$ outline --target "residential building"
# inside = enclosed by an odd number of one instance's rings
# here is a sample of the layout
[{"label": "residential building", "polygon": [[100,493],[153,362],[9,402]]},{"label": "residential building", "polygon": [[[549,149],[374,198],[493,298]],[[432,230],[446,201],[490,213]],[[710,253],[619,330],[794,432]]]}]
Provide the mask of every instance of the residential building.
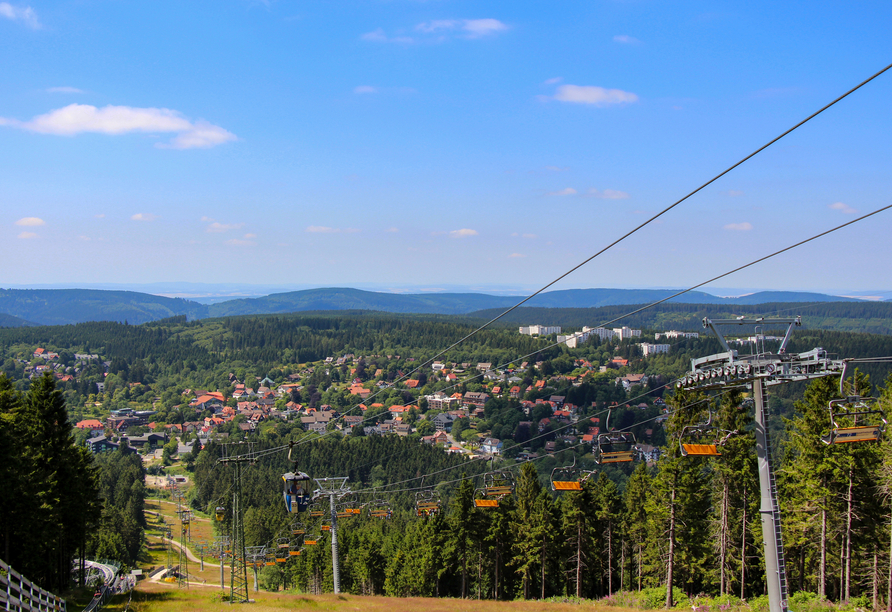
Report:
[{"label": "residential building", "polygon": [[641,349],[643,356],[646,357],[657,354],[665,353],[669,353],[670,348],[670,344],[660,344],[640,343],[639,346]]},{"label": "residential building", "polygon": [[672,330],[665,332],[659,332],[655,333],[655,340],[659,340],[661,338],[671,339],[686,338],[699,338],[699,332],[685,332]]},{"label": "residential building", "polygon": [[561,327],[559,326],[531,325],[531,326],[519,328],[519,333],[523,335],[540,335],[561,334]]}]

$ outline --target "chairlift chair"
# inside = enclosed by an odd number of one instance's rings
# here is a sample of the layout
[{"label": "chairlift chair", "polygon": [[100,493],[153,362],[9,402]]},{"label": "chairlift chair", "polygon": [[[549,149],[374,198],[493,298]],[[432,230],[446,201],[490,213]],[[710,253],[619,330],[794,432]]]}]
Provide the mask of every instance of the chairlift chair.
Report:
[{"label": "chairlift chair", "polygon": [[441,504],[441,499],[439,493],[431,489],[416,491],[416,515],[428,517],[439,513]]},{"label": "chairlift chair", "polygon": [[346,504],[337,504],[335,508],[336,510],[336,518],[341,519],[351,518],[353,515],[352,509]]},{"label": "chairlift chair", "polygon": [[289,538],[278,538],[277,540],[276,547],[279,549],[286,549],[290,548],[291,542]]},{"label": "chairlift chair", "polygon": [[308,507],[308,513],[311,518],[321,518],[325,516],[325,511],[322,506],[319,502],[312,502]]},{"label": "chairlift chair", "polygon": [[288,560],[290,546],[289,542],[289,546],[283,549],[281,548],[276,548],[274,552],[275,560],[277,564],[285,564]]},{"label": "chairlift chair", "polygon": [[306,528],[304,524],[298,521],[293,521],[291,525],[291,531],[292,535],[297,537],[305,535],[306,531]]},{"label": "chairlift chair", "polygon": [[265,553],[264,558],[265,558],[264,565],[267,566],[276,566],[276,555],[274,551],[270,550]]},{"label": "chairlift chair", "polygon": [[604,464],[623,463],[633,462],[637,457],[638,451],[636,438],[632,432],[609,432],[598,436],[595,448],[595,461],[600,465]]},{"label": "chairlift chair", "polygon": [[835,444],[865,442],[880,442],[888,421],[882,411],[876,409],[876,400],[872,397],[850,396],[843,399],[831,400],[829,406],[831,428],[829,433],[820,438],[826,445]]},{"label": "chairlift chair", "polygon": [[373,518],[388,519],[392,517],[392,510],[389,504],[384,500],[374,500],[368,504],[368,508],[369,516]]},{"label": "chairlift chair", "polygon": [[583,482],[593,473],[589,471],[584,471],[576,467],[576,456],[571,466],[557,467],[554,468],[551,475],[551,484],[552,490],[556,492],[571,491],[578,491],[582,490]]},{"label": "chairlift chair", "polygon": [[304,536],[303,544],[307,546],[315,546],[319,544],[322,539],[322,535],[315,533],[311,534],[308,534]]},{"label": "chairlift chair", "polygon": [[221,522],[225,519],[225,507],[220,506],[215,508],[215,517],[216,521]]},{"label": "chairlift chair", "polygon": [[288,552],[288,556],[300,556],[302,553],[302,544],[296,540],[292,544]]},{"label": "chairlift chair", "polygon": [[730,437],[739,432],[720,429],[713,425],[713,411],[709,410],[707,420],[703,422],[683,427],[679,437],[680,449],[682,456],[718,457],[722,455],[720,449]]},{"label": "chairlift chair", "polygon": [[513,473],[507,470],[499,470],[486,473],[483,478],[484,482],[483,488],[477,490],[475,498],[475,507],[482,508],[493,508],[498,507],[500,499],[514,493],[514,478]]}]

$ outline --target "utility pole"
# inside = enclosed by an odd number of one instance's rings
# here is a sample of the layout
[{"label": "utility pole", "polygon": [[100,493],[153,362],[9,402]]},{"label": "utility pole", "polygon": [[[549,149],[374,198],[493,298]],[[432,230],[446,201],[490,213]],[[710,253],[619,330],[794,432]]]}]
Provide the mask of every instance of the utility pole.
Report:
[{"label": "utility pole", "polygon": [[231,540],[232,544],[231,552],[230,603],[250,603],[249,597],[245,548],[241,485],[242,465],[249,463],[253,464],[256,460],[253,450],[253,444],[248,441],[223,445],[223,456],[219,460],[220,464],[235,464],[235,474],[233,486],[233,519]]},{"label": "utility pole", "polygon": [[333,578],[334,594],[340,594],[339,556],[338,552],[337,529],[337,517],[336,506],[337,500],[350,492],[346,485],[349,477],[331,477],[327,478],[315,478],[318,488],[314,495],[314,499],[324,496],[329,498],[331,522],[330,526],[333,568]]},{"label": "utility pole", "polygon": [[[675,384],[680,388],[702,391],[714,390],[719,391],[746,386],[752,390],[754,398],[756,446],[761,497],[760,511],[762,522],[764,553],[770,612],[788,612],[788,593],[781,524],[768,423],[768,407],[767,388],[770,386],[842,374],[845,370],[845,360],[830,360],[823,348],[817,348],[800,354],[788,354],[786,350],[794,327],[801,325],[801,317],[768,319],[739,317],[735,319],[703,319],[703,326],[715,334],[725,352],[692,360],[692,371]],[[760,346],[758,328],[752,354],[741,356],[728,343],[716,326],[729,325],[747,325],[766,326],[772,324],[779,324],[788,326],[777,353],[764,352],[764,336]]]}]

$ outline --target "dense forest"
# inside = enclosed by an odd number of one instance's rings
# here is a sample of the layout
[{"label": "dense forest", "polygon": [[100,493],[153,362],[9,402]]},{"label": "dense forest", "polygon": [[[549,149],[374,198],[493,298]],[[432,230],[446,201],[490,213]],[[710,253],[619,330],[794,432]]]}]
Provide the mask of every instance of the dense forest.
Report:
[{"label": "dense forest", "polygon": [[[690,369],[691,359],[721,351],[714,337],[672,339],[668,353],[643,357],[637,339],[586,342],[573,350],[549,337],[521,336],[513,326],[486,330],[439,358],[461,377],[449,380],[428,363],[445,347],[468,335],[480,321],[462,317],[352,313],[320,313],[191,321],[182,316],[137,326],[109,322],[0,330],[0,450],[1,524],[4,561],[50,588],[65,584],[71,558],[86,554],[135,563],[143,547],[144,472],[141,457],[121,451],[94,457],[85,452],[68,419],[102,417],[119,408],[151,409],[157,428],[213,415],[187,408],[195,389],[219,390],[231,408],[235,382],[297,382],[276,404],[291,401],[357,415],[361,399],[349,390],[357,382],[375,390],[361,424],[341,431],[332,425],[322,436],[305,431],[299,420],[269,419],[246,431],[238,417],[216,429],[231,441],[253,441],[263,457],[247,469],[243,487],[248,545],[264,545],[289,534],[293,518],[284,512],[281,475],[296,468],[313,476],[347,476],[357,504],[384,503],[394,511],[391,519],[345,518],[341,537],[343,588],[351,592],[509,598],[563,595],[598,598],[623,590],[676,586],[663,594],[673,598],[698,593],[753,598],[765,591],[750,405],[740,392],[706,398],[674,391],[673,380]],[[840,601],[866,597],[888,601],[890,551],[876,544],[892,536],[887,497],[882,494],[892,465],[890,443],[826,446],[819,439],[830,429],[828,402],[838,394],[838,378],[772,388],[770,400],[791,586]],[[489,392],[483,411],[455,420],[451,437],[475,449],[486,436],[503,440],[501,459],[473,459],[421,441],[434,430],[426,395],[469,391]],[[231,525],[232,469],[218,463],[223,449],[213,437],[182,462],[196,476],[189,500],[196,510],[227,509],[218,534],[226,535]],[[877,358],[892,355],[892,335],[801,329],[794,333],[790,351],[807,351],[819,346],[839,357]],[[331,558],[323,546],[305,546],[301,555],[262,573],[266,586],[286,584],[313,591],[331,589]],[[633,433],[648,459],[620,465],[597,465],[588,433],[607,427]],[[729,433],[718,459],[680,457],[678,441],[686,426],[706,421]],[[883,393],[882,411],[889,412],[888,363],[861,363],[856,385],[863,394]],[[510,471],[514,488],[494,509],[474,506],[487,472]],[[413,404],[405,419],[416,431],[407,436],[367,435],[365,428],[390,418],[389,407]],[[552,471],[569,465],[583,484],[579,492],[552,492]],[[418,517],[416,497],[431,494],[440,500],[440,512]],[[576,410],[574,419],[553,419],[550,398],[558,396]],[[36,347],[55,352],[52,375],[39,375]],[[485,380],[474,366],[485,361],[507,378]],[[626,387],[618,382],[627,374],[646,374],[647,382]],[[414,379],[414,388],[394,383]],[[507,395],[509,383],[521,391]]]},{"label": "dense forest", "polygon": [[39,377],[25,394],[16,392],[8,378],[0,374],[0,492],[0,554],[7,563],[45,588],[57,591],[68,587],[72,576],[71,565],[73,559],[94,556],[116,559],[126,564],[135,563],[142,544],[143,465],[139,456],[115,453],[97,460],[84,447],[75,444],[64,400],[50,376]]},{"label": "dense forest", "polygon": [[[669,607],[685,594],[753,598],[764,593],[759,493],[750,404],[738,390],[711,398],[680,392],[669,399],[672,410],[666,428],[669,440],[657,462],[606,466],[593,465],[589,448],[571,448],[530,461],[495,464],[435,456],[435,450],[394,437],[308,439],[300,434],[258,439],[259,448],[281,448],[247,471],[245,497],[250,507],[245,517],[247,545],[270,545],[289,534],[295,519],[311,533],[320,530],[318,520],[287,514],[281,495],[281,473],[297,468],[316,476],[349,475],[355,506],[382,499],[395,510],[389,521],[364,516],[342,520],[339,533],[342,589],[353,593],[498,598],[565,596],[603,597],[619,591],[675,586],[666,592]],[[793,591],[809,591],[833,600],[888,602],[890,559],[888,548],[878,544],[892,537],[887,490],[892,459],[892,443],[827,445],[819,438],[830,429],[828,402],[838,396],[838,381],[828,377],[812,383],[796,406],[798,416],[785,422],[789,442],[783,457],[777,457],[789,581]],[[324,546],[304,546],[302,555],[261,573],[268,589],[284,583],[311,591],[331,590],[331,555]],[[203,450],[196,464],[197,493],[192,501],[199,510],[230,502],[232,470],[216,463],[221,449],[213,446]],[[719,458],[681,457],[677,440],[685,426],[702,422],[710,410],[717,429],[728,432]],[[474,507],[483,481],[482,473],[494,469],[512,472],[515,483],[512,494],[500,500],[497,508]],[[583,485],[580,492],[552,493],[550,468],[573,466]],[[415,516],[415,494],[433,490],[442,501],[442,511],[432,516]],[[888,385],[878,406],[888,415],[892,407]],[[296,438],[291,464],[285,460],[285,441]],[[865,392],[868,380],[859,372],[853,391]]]}]

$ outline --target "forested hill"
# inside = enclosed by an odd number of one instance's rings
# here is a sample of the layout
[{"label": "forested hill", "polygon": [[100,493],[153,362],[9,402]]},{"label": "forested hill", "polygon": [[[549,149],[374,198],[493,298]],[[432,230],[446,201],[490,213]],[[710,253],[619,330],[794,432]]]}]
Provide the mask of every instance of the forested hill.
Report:
[{"label": "forested hill", "polygon": [[[294,312],[359,310],[398,313],[435,314],[455,315],[490,309],[503,310],[517,303],[521,296],[499,296],[477,293],[398,294],[365,291],[347,288],[325,288],[268,295],[260,298],[230,300],[209,306],[179,298],[171,298],[136,292],[75,289],[24,290],[14,289],[0,290],[0,327],[23,326],[29,322],[44,325],[72,324],[88,321],[113,321],[137,324],[185,314],[190,320],[228,316],[266,314],[285,314]],[[530,300],[529,305],[541,308],[594,308],[618,305],[645,304],[669,297],[673,290],[572,289],[544,293]],[[736,298],[722,298],[699,292],[691,292],[667,302],[673,304],[723,305],[738,308],[745,305],[770,303],[774,307],[789,307],[796,303],[816,302],[831,303],[841,302],[858,306],[870,303],[821,294],[789,292],[764,292]],[[844,308],[837,313],[849,312]]]},{"label": "forested hill", "polygon": [[[501,296],[473,293],[397,294],[372,292],[347,288],[325,288],[274,294],[260,298],[232,300],[208,306],[208,312],[211,317],[251,314],[275,314],[311,310],[342,310],[355,309],[402,313],[463,314],[482,309],[505,309],[520,301],[521,296]],[[544,308],[584,308],[647,303],[670,297],[675,290],[637,290],[600,288],[563,290],[544,293],[532,299],[529,305]],[[852,299],[813,293],[783,292],[770,292],[756,293],[738,298],[723,298],[700,292],[691,292],[669,301],[673,303],[702,304],[760,304],[766,302],[858,302]]]},{"label": "forested hill", "polygon": [[[137,324],[179,315],[187,315],[190,319],[207,317],[205,306],[188,300],[158,296],[138,292],[77,289],[27,290],[11,289],[0,289],[0,326],[14,327],[31,322],[43,325],[58,325],[94,321],[113,321]],[[5,314],[25,321],[8,320],[1,316]]]},{"label": "forested hill", "polygon": [[[752,305],[734,304],[682,304],[664,303],[623,319],[611,326],[626,325],[635,328],[647,328],[661,330],[675,329],[701,332],[703,317],[722,318],[741,316],[789,317],[802,315],[804,328],[859,332],[888,335],[892,334],[892,302],[862,302],[847,302],[798,303],[782,302]],[[636,309],[634,305],[617,305],[597,308],[544,308],[522,307],[513,311],[501,319],[499,323],[511,326],[537,324],[561,326],[566,329],[585,326],[594,327],[610,322]],[[470,313],[467,316],[488,320],[502,313],[502,309],[494,308]]]}]

